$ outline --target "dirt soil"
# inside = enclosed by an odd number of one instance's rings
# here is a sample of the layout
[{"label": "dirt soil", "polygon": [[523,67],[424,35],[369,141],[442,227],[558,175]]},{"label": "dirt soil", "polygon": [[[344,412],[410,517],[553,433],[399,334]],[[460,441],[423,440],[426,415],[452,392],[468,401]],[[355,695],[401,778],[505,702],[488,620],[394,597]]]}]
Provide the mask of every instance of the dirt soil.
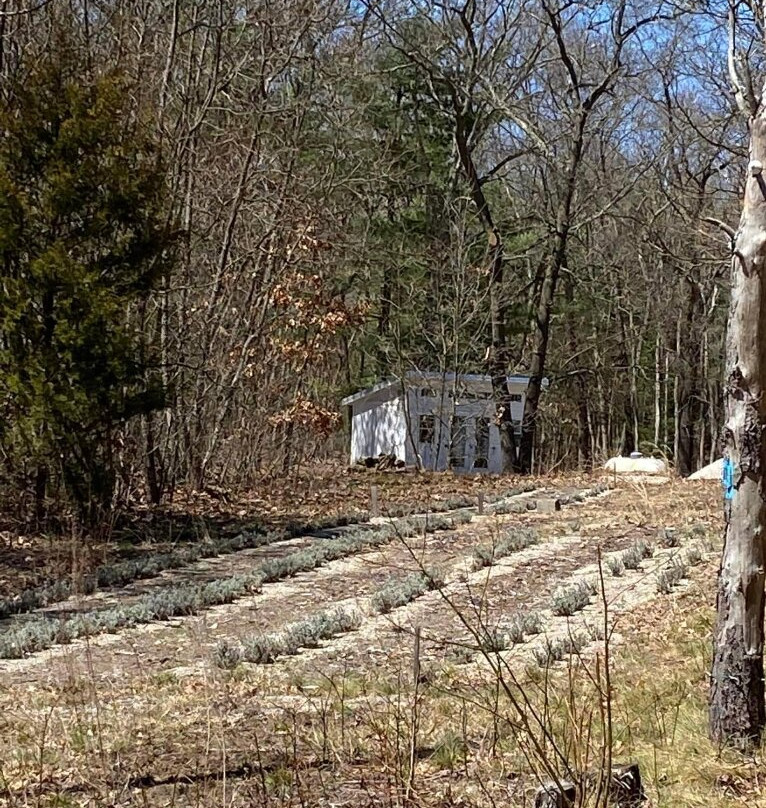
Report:
[{"label": "dirt soil", "polygon": [[[519,775],[518,749],[510,747],[509,734],[474,725],[465,693],[469,685],[477,701],[492,681],[476,637],[517,614],[540,613],[545,631],[502,655],[503,663],[525,678],[535,647],[599,620],[603,610],[597,600],[572,619],[552,614],[550,597],[557,588],[599,575],[598,559],[617,554],[641,540],[655,541],[665,527],[706,532],[705,569],[714,564],[715,548],[708,543],[720,528],[717,485],[671,481],[662,486],[623,481],[615,490],[548,514],[534,512],[478,517],[462,527],[390,544],[263,587],[260,593],[199,614],[59,646],[21,660],[0,661],[0,736],[6,739],[0,767],[0,804],[85,805],[400,805],[490,805],[499,799],[515,805],[528,798],[530,783]],[[451,478],[443,476],[382,475],[352,471],[324,493],[309,486],[304,499],[291,503],[291,512],[314,516],[341,502],[362,508],[372,480],[383,488],[382,501],[408,502],[509,488],[509,480]],[[279,631],[295,621],[337,605],[352,607],[364,615],[361,627],[267,666],[244,663],[229,671],[216,667],[215,654],[221,639],[236,644],[256,633]],[[659,548],[652,560],[616,579],[605,573],[602,597],[613,615],[616,653],[635,634],[631,614],[645,615],[668,598],[657,592],[656,574],[680,549]],[[58,608],[86,610],[129,601],[150,588],[244,572],[268,556],[301,547],[305,540],[295,541],[215,559]],[[436,564],[446,573],[446,585],[384,615],[372,611],[369,599],[384,582]],[[539,541],[483,570],[472,569],[474,549],[518,528],[534,528]],[[411,690],[415,628],[419,632],[419,678],[425,691]],[[571,478],[544,484],[569,491],[593,485],[595,479]],[[280,497],[264,498],[257,509],[277,508]],[[414,720],[419,741],[408,750]],[[423,699],[422,716],[413,717],[419,699]]]},{"label": "dirt soil", "polygon": [[208,489],[204,491],[177,491],[173,503],[159,508],[140,506],[120,515],[106,540],[84,540],[70,535],[38,532],[0,520],[0,598],[11,597],[22,589],[43,584],[69,574],[75,569],[82,575],[102,563],[133,557],[152,550],[166,550],[181,543],[198,541],[203,538],[232,535],[256,526],[266,529],[277,529],[292,523],[313,522],[341,517],[366,517],[371,503],[371,486],[377,486],[380,510],[385,514],[390,507],[409,505],[425,511],[456,497],[478,498],[480,491],[488,497],[504,495],[513,488],[527,485],[579,488],[590,482],[581,476],[554,477],[536,479],[489,475],[461,475],[450,472],[422,474],[414,471],[380,472],[361,468],[317,464],[297,471],[289,478],[265,478],[253,489],[236,493]]}]

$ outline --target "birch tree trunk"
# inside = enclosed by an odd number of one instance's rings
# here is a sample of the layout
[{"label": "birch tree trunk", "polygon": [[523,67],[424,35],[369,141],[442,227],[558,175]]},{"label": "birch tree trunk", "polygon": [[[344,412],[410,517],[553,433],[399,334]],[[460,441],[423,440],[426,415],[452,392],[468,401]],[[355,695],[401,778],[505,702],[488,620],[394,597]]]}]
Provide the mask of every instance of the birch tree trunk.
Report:
[{"label": "birch tree trunk", "polygon": [[664,344],[664,355],[663,398],[663,416],[662,447],[664,452],[668,452],[669,448],[668,420],[669,406],[669,392],[670,364],[668,347]]},{"label": "birch tree trunk", "polygon": [[731,298],[727,339],[727,371],[725,387],[725,455],[733,464],[734,489],[726,522],[725,541],[718,582],[717,610],[710,698],[710,730],[713,740],[741,748],[757,746],[765,723],[763,647],[764,599],[764,526],[766,522],[766,503],[764,485],[766,402],[763,396],[766,371],[766,292],[761,279],[766,262],[766,182],[757,165],[766,162],[766,107],[762,102],[751,121],[751,171],[746,183],[744,205],[734,246]]},{"label": "birch tree trunk", "polygon": [[661,402],[661,396],[662,390],[661,385],[662,381],[661,364],[661,350],[660,335],[657,331],[655,342],[655,376],[654,399],[654,438],[653,442],[655,447],[660,446],[660,433],[662,417]]}]

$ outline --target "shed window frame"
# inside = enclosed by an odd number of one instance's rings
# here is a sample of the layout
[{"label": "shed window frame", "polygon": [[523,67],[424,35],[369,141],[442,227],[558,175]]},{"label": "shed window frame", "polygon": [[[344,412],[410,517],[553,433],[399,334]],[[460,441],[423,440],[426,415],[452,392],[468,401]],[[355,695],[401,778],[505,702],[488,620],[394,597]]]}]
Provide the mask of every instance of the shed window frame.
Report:
[{"label": "shed window frame", "polygon": [[420,414],[418,424],[419,443],[424,444],[433,445],[435,441],[435,416],[432,414]]}]

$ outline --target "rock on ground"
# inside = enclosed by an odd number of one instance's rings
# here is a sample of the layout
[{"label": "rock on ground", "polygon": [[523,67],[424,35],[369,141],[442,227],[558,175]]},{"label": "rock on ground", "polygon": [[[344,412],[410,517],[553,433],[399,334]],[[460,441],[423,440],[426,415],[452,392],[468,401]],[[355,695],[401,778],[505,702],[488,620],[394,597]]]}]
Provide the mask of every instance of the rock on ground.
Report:
[{"label": "rock on ground", "polygon": [[606,463],[604,468],[615,473],[634,473],[661,474],[667,472],[667,466],[665,462],[656,458],[644,457],[637,458],[623,457],[612,457]]},{"label": "rock on ground", "polygon": [[723,463],[723,459],[719,459],[695,472],[688,477],[689,480],[713,480],[720,481],[722,477]]}]

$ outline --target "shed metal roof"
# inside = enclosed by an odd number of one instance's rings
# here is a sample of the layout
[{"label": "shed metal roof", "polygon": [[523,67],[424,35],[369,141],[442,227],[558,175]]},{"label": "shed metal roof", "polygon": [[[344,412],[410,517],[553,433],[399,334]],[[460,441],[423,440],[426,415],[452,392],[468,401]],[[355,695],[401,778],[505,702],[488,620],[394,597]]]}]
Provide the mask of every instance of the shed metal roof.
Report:
[{"label": "shed metal roof", "polygon": [[[478,384],[485,383],[491,383],[491,376],[484,374],[460,374],[429,371],[408,371],[404,377],[404,381],[407,386],[415,386],[427,383],[453,383],[457,380],[468,383]],[[386,380],[342,399],[341,406],[349,406],[372,395],[395,386],[401,386],[402,378],[395,378]],[[514,374],[507,377],[509,383],[526,387],[530,381],[528,376]]]}]

